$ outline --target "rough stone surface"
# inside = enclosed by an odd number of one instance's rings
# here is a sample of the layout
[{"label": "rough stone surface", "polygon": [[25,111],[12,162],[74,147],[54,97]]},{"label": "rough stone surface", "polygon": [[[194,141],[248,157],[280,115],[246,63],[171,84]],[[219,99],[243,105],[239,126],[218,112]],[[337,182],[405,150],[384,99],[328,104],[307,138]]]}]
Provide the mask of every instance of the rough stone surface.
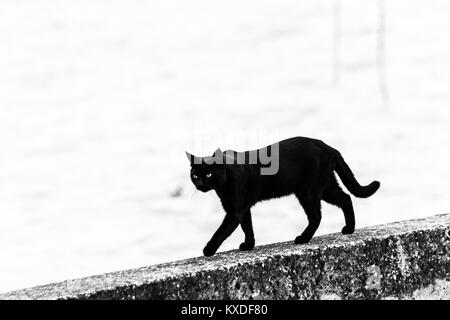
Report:
[{"label": "rough stone surface", "polygon": [[406,300],[404,299],[413,300],[450,300],[450,281],[442,280],[436,280],[434,283],[424,288],[419,289],[410,294],[405,295],[400,297],[387,297],[383,299],[390,300],[400,300],[398,299]]},{"label": "rough stone surface", "polygon": [[450,213],[421,219],[404,221],[357,230],[353,235],[332,234],[316,237],[308,245],[295,245],[291,242],[280,243],[257,247],[251,252],[232,251],[221,253],[209,258],[201,257],[135,269],[110,273],[15,291],[0,295],[0,299],[383,299],[398,299],[411,298],[424,299],[428,297],[449,298],[448,290],[450,278]]}]

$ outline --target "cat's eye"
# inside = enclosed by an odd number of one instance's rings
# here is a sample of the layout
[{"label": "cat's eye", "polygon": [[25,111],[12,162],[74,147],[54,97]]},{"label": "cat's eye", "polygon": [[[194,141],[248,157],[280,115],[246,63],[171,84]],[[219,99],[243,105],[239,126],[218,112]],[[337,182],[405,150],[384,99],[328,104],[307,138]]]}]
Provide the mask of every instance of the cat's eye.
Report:
[{"label": "cat's eye", "polygon": [[212,173],[208,173],[206,176],[207,178],[211,178],[212,177]]},{"label": "cat's eye", "polygon": [[198,176],[194,174],[193,177],[195,179],[199,178],[198,177]]}]

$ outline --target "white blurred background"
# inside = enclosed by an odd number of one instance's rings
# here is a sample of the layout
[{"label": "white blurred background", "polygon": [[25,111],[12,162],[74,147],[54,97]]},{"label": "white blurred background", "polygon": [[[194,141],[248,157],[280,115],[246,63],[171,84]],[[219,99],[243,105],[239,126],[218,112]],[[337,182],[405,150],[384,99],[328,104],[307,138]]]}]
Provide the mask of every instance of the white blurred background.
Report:
[{"label": "white blurred background", "polygon": [[[229,1],[195,0],[191,1],[1,0],[0,5],[0,292],[71,278],[197,256],[222,220],[223,211],[215,194],[194,192],[184,151],[207,156],[217,148],[242,150],[257,148],[298,134],[318,138],[340,150],[361,184],[380,179],[382,187],[371,199],[354,199],[358,227],[449,212],[450,204],[450,151],[450,2],[446,0],[415,0]],[[295,198],[290,197],[259,204],[252,210],[257,244],[292,240],[306,227],[306,218]],[[324,203],[322,223],[317,234],[338,232],[345,222],[341,211]],[[235,249],[244,238],[240,229],[224,243],[221,250]]]}]

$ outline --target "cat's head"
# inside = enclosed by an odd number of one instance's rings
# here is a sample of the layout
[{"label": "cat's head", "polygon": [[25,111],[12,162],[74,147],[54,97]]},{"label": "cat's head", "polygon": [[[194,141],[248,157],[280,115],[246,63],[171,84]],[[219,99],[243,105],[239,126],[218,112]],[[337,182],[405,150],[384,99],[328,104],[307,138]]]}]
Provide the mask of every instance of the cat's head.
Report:
[{"label": "cat's head", "polygon": [[217,149],[212,156],[206,157],[197,157],[187,152],[186,153],[191,165],[191,169],[190,176],[193,183],[198,190],[205,192],[215,189],[224,185],[226,180],[226,170],[224,162],[224,156],[221,150]]}]

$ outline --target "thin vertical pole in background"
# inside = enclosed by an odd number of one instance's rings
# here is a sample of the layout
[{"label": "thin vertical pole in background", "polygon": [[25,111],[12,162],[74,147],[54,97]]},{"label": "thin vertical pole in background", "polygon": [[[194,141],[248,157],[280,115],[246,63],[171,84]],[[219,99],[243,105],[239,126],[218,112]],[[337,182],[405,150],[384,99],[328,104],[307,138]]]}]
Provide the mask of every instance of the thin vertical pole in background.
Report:
[{"label": "thin vertical pole in background", "polygon": [[340,81],[341,75],[341,5],[340,0],[334,0],[333,7],[333,84],[337,85]]},{"label": "thin vertical pole in background", "polygon": [[385,0],[378,0],[378,14],[379,16],[378,21],[377,44],[376,51],[377,49],[377,54],[376,61],[378,77],[378,85],[383,107],[387,104],[389,99],[389,95],[386,76],[386,13]]}]

